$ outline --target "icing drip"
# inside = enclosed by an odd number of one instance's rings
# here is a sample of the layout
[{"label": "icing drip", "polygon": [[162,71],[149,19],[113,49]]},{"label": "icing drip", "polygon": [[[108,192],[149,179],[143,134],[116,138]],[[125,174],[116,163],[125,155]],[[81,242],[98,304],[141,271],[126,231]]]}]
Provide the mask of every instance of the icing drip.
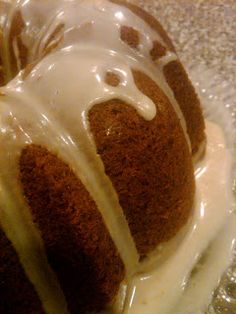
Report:
[{"label": "icing drip", "polygon": [[[190,148],[190,143],[187,131],[186,123],[182,113],[171,89],[167,83],[163,73],[163,67],[170,62],[177,59],[176,54],[170,52],[165,56],[153,62],[150,54],[153,44],[156,40],[166,47],[165,43],[159,34],[151,28],[148,24],[126,8],[112,3],[106,0],[81,0],[77,1],[71,0],[69,7],[67,1],[63,0],[59,1],[51,1],[41,6],[38,1],[33,0],[29,1],[18,1],[23,19],[27,27],[22,32],[21,38],[29,50],[28,62],[34,62],[44,56],[49,40],[54,37],[54,33],[57,28],[64,25],[58,35],[58,38],[54,38],[54,42],[58,45],[57,49],[75,45],[79,42],[87,43],[91,43],[97,47],[101,47],[118,52],[129,58],[131,58],[142,64],[146,74],[163,90],[169,99],[181,123],[185,136]],[[139,32],[139,44],[138,49],[132,49],[120,40],[120,27],[123,25],[130,26]],[[14,10],[17,12],[17,5]]]},{"label": "icing drip", "polygon": [[[9,176],[7,173],[7,178],[3,179],[3,175],[1,172],[0,189],[0,216],[1,226],[12,243],[19,257],[19,259],[28,277],[33,284],[42,302],[44,309],[47,314],[61,313],[62,314],[68,313],[65,298],[55,277],[48,264],[45,254],[43,244],[37,230],[35,230],[34,226],[28,222],[32,219],[26,211],[25,202],[21,195],[16,191],[13,192],[15,182],[10,185],[6,183],[9,181]],[[11,188],[12,192],[8,193]]]},{"label": "icing drip", "polygon": [[39,232],[32,222],[30,211],[26,205],[25,200],[19,188],[17,160],[19,153],[21,139],[25,138],[25,142],[29,141],[27,134],[24,134],[24,130],[18,125],[14,115],[14,108],[10,108],[5,104],[1,102],[0,117],[0,140],[1,144],[0,159],[1,166],[0,173],[0,220],[1,226],[12,243],[19,257],[19,259],[29,279],[33,284],[41,300],[46,313],[50,314],[59,313],[63,314],[68,313],[65,299],[55,276],[48,264],[43,245]]},{"label": "icing drip", "polygon": [[[6,215],[1,219],[3,228],[15,247],[27,272],[46,308],[45,295],[54,301],[54,291],[50,291],[50,283],[41,282],[37,275],[39,265],[34,261],[26,263],[27,253],[18,241],[18,233],[24,235],[26,242],[31,238],[37,248],[41,242],[34,225],[23,230],[24,225],[29,224],[32,219],[29,214],[25,215],[28,210],[16,180],[16,167],[21,150],[26,145],[32,143],[44,146],[55,153],[70,166],[86,187],[96,204],[125,265],[128,279],[137,271],[139,257],[126,220],[115,191],[104,171],[104,166],[96,151],[92,135],[89,130],[88,113],[93,105],[117,98],[133,106],[144,119],[151,120],[156,116],[156,105],[136,88],[132,74],[132,69],[139,70],[149,76],[167,95],[181,123],[186,139],[189,143],[185,120],[170,88],[164,79],[163,68],[169,62],[178,58],[171,52],[154,62],[149,54],[155,40],[166,46],[161,37],[141,19],[127,9],[103,0],[92,0],[68,1],[56,1],[44,2],[24,0],[16,2],[11,8],[4,30],[4,37],[9,39],[12,20],[19,10],[25,24],[20,39],[29,50],[28,61],[38,63],[28,75],[21,73],[0,92],[5,95],[1,102],[0,138],[3,149],[0,154],[2,167],[5,171],[1,173],[3,190],[0,202],[8,204],[5,211],[11,213],[14,208],[21,222],[17,228],[14,215]],[[139,32],[139,44],[137,49],[133,49],[120,39],[120,29],[122,25],[130,26]],[[106,84],[105,79],[107,71],[114,73],[119,77],[119,83],[116,87]],[[19,70],[21,66],[18,42],[13,38],[15,59]],[[8,54],[4,63],[8,70],[8,79],[13,75]],[[56,308],[66,309],[60,303],[51,305],[55,313],[61,313]],[[19,199],[22,209],[14,207],[14,199]],[[14,187],[7,185],[5,177],[7,173]],[[54,277],[43,258],[42,262],[47,272]],[[9,43],[6,39],[5,50],[9,51]],[[49,305],[48,313],[54,312]],[[31,235],[37,234],[37,239]],[[34,269],[31,273],[28,269]],[[44,257],[42,244],[41,249]]]},{"label": "icing drip", "polygon": [[[24,81],[19,81],[19,77],[5,88],[7,95],[17,92],[16,99],[24,97],[24,103],[28,102],[32,109],[24,112],[24,117],[19,117],[19,113],[15,113],[19,124],[25,131],[25,123],[30,121],[31,125],[40,120],[38,112],[44,112],[44,116],[50,121],[52,130],[56,130],[61,139],[62,129],[66,131],[68,149],[62,154],[61,144],[54,148],[58,155],[70,165],[89,191],[96,203],[101,213],[109,231],[126,267],[128,276],[132,275],[136,268],[138,261],[138,256],[124,215],[111,183],[105,175],[103,165],[96,151],[89,129],[87,114],[90,108],[96,103],[116,98],[122,99],[137,108],[140,114],[149,119],[155,116],[155,105],[135,87],[130,68],[121,57],[113,53],[101,50],[101,52],[78,46],[74,48],[65,49],[47,57],[40,63]],[[118,87],[107,85],[104,80],[107,69],[120,74],[120,83]],[[51,143],[43,141],[38,133],[37,143],[52,149]],[[40,102],[34,99],[26,100],[25,95],[29,95],[33,91],[34,95]],[[71,83],[65,84],[63,77],[70,77]],[[30,132],[28,138],[35,143]],[[88,91],[89,86],[94,86],[89,94]],[[22,147],[28,143],[22,141]],[[68,151],[72,152],[70,157]],[[44,90],[43,95],[40,93]]]}]

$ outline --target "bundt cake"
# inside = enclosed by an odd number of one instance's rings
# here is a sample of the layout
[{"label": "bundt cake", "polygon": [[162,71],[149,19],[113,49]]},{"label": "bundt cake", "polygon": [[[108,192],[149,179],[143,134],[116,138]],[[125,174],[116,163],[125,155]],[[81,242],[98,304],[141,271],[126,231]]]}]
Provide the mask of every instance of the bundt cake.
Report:
[{"label": "bundt cake", "polygon": [[0,0],[0,124],[1,151],[0,158],[0,313],[8,314],[48,314],[83,313],[102,310],[113,303],[122,282],[127,282],[137,272],[142,262],[159,244],[173,238],[189,218],[193,205],[195,189],[192,159],[204,146],[204,123],[198,99],[183,67],[177,57],[173,44],[157,20],[133,4],[119,0],[24,0],[14,1]]}]

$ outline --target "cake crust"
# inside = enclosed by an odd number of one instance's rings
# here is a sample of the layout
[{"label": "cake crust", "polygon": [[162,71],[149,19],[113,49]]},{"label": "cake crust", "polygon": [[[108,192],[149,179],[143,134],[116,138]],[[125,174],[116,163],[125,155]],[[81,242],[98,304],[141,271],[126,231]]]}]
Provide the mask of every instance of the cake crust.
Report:
[{"label": "cake crust", "polygon": [[204,119],[203,119],[199,100],[197,95],[182,65],[179,61],[173,61],[164,66],[164,74],[168,83],[172,90],[176,99],[178,102],[183,113],[187,126],[188,134],[191,141],[192,151],[192,155],[196,155],[205,139],[205,132],[204,134],[205,126]]},{"label": "cake crust", "polygon": [[[134,80],[137,86],[142,92],[153,100],[157,107],[156,117],[151,121],[146,121],[130,106],[119,100],[114,100],[94,106],[89,113],[90,125],[98,151],[104,163],[106,173],[110,178],[118,194],[121,205],[125,213],[139,252],[141,256],[145,255],[160,243],[169,240],[186,222],[190,214],[194,196],[194,182],[192,161],[182,128],[177,117],[166,96],[150,78],[138,71],[133,71]],[[181,152],[178,147],[182,147]]]},{"label": "cake crust", "polygon": [[[179,60],[167,63],[164,68],[164,72],[167,82],[174,94],[186,121],[188,134],[192,145],[192,154],[195,155],[201,147],[205,139],[205,132],[204,134],[205,126],[203,116],[201,110],[200,102],[184,68]],[[111,2],[126,7],[142,19],[153,29],[160,35],[169,50],[176,53],[175,48],[170,38],[160,23],[155,18],[138,6],[122,0],[108,0]],[[153,47],[149,53],[154,61],[165,55],[167,51],[163,45],[157,41],[153,41]],[[135,36],[128,30],[126,30],[129,41],[133,46],[136,41]]]},{"label": "cake crust", "polygon": [[30,314],[44,314],[41,302],[33,286],[27,277],[23,269],[16,253],[12,245],[0,227],[0,295],[0,313],[9,314],[21,314],[25,313]]},{"label": "cake crust", "polygon": [[55,155],[43,147],[35,145],[28,145],[22,152],[19,162],[21,184],[29,204],[34,221],[41,233],[49,263],[56,274],[65,295],[70,313],[86,313],[90,310],[101,309],[114,298],[124,277],[124,267],[94,202],[80,181],[73,173],[71,169]]}]

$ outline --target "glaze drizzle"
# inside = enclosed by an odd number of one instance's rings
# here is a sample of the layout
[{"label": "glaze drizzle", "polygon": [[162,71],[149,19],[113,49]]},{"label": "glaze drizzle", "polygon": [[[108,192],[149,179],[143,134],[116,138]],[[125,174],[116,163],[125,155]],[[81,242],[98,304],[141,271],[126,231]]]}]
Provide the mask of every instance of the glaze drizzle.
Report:
[{"label": "glaze drizzle", "polygon": [[[96,150],[92,135],[89,130],[88,113],[92,105],[113,99],[118,98],[133,106],[144,119],[151,120],[156,116],[156,105],[136,88],[132,74],[132,69],[140,70],[154,80],[165,93],[171,102],[183,128],[186,139],[189,144],[185,121],[173,94],[164,77],[163,68],[169,62],[178,59],[172,51],[154,62],[149,53],[155,40],[166,46],[161,37],[142,20],[129,10],[105,0],[92,0],[68,1],[58,1],[44,2],[23,0],[14,2],[11,7],[4,27],[5,51],[9,51],[9,43],[11,27],[15,14],[20,13],[25,25],[19,37],[28,50],[27,62],[36,64],[29,73],[22,72],[5,87],[0,90],[5,96],[0,98],[1,105],[0,138],[4,148],[0,154],[2,169],[1,173],[2,187],[7,190],[1,196],[1,204],[10,204],[4,208],[10,213],[14,209],[19,217],[19,227],[26,238],[30,238],[35,232],[35,246],[40,246],[44,256],[43,248],[39,233],[34,226],[23,230],[26,220],[33,222],[16,179],[16,167],[20,153],[24,146],[31,143],[41,145],[54,152],[70,166],[85,186],[96,203],[118,251],[125,265],[128,279],[132,277],[139,267],[139,256],[115,191],[104,171],[104,166]],[[27,254],[17,240],[14,215],[6,215],[1,218],[2,227],[12,242],[30,279],[33,283],[48,313],[54,313],[47,305],[40,289],[45,286],[45,293],[51,298],[47,282],[41,283],[37,275],[37,265],[32,262],[34,273],[27,271],[29,265],[25,262]],[[140,42],[137,49],[131,48],[120,39],[120,29],[123,24],[138,30]],[[118,86],[110,86],[104,81],[107,71],[114,73],[120,78]],[[19,72],[21,69],[20,49],[17,39],[13,38],[13,50]],[[9,54],[5,53],[4,63],[8,71],[8,80],[13,74]],[[10,193],[11,188],[6,183],[4,172],[8,174],[14,185],[15,196]],[[17,197],[23,210],[16,208],[13,201]],[[10,224],[14,232],[10,233],[9,228]],[[63,298],[61,308],[65,309]],[[54,312],[58,313],[55,302]],[[23,213],[27,211],[27,220]]]}]

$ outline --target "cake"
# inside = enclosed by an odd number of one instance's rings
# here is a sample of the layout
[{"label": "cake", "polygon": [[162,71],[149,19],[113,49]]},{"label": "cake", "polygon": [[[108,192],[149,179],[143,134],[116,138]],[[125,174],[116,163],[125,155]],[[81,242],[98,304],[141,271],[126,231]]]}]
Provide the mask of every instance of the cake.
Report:
[{"label": "cake", "polygon": [[129,281],[138,270],[141,264],[160,244],[172,239],[191,217],[195,192],[193,160],[203,152],[205,143],[204,122],[198,98],[169,38],[157,20],[135,5],[120,0],[56,1],[20,1],[14,5],[7,1],[0,0],[0,103],[0,123],[2,150],[0,154],[1,167],[0,220],[0,313],[34,314],[45,313],[85,313],[102,310],[113,303],[116,298],[121,282]]}]

